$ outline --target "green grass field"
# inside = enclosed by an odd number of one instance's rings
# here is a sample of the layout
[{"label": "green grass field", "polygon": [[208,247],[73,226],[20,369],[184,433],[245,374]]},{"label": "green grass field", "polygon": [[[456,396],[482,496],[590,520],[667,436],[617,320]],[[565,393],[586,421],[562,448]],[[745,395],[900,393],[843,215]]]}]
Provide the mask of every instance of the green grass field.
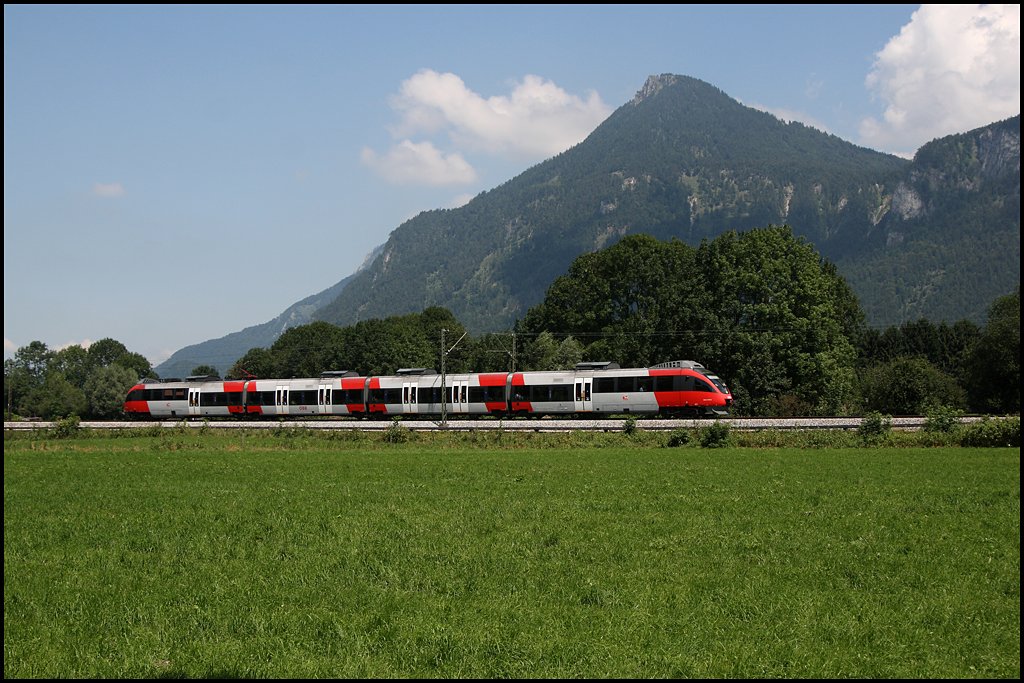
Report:
[{"label": "green grass field", "polygon": [[583,447],[478,446],[433,439],[398,444],[362,439],[176,433],[169,436],[4,439],[4,677],[314,677],[583,677],[1018,678],[1020,673],[1020,452],[1018,448],[665,449],[621,437]]}]

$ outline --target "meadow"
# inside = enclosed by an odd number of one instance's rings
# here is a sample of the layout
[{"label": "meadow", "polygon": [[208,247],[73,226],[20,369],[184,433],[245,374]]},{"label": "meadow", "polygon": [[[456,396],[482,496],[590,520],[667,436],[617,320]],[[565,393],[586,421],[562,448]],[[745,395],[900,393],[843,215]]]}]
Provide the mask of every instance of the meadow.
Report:
[{"label": "meadow", "polygon": [[1020,678],[1020,448],[894,447],[829,448],[664,446],[664,437],[534,435],[523,438],[422,436],[390,440],[376,436],[185,432],[162,434],[4,437],[4,678],[380,678],[786,677],[795,678]]}]

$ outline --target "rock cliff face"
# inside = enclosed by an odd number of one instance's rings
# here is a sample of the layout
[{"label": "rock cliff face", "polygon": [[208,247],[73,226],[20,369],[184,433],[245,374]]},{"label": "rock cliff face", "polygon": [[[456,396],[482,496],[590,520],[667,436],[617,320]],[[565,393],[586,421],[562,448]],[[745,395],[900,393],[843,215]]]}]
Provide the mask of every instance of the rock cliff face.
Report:
[{"label": "rock cliff face", "polygon": [[840,256],[836,263],[857,292],[870,322],[878,325],[891,325],[926,318],[936,321],[971,320],[984,323],[987,306],[997,297],[1011,292],[1020,280],[1020,116],[971,131],[938,139],[924,145],[893,186],[890,210],[882,213],[878,226],[885,238],[882,250]]}]

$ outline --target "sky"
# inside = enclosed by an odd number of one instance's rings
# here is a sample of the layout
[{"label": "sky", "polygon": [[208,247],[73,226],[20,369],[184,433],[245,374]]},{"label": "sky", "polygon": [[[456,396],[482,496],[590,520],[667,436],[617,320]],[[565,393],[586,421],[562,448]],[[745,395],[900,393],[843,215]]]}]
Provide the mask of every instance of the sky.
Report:
[{"label": "sky", "polygon": [[700,78],[745,105],[818,128],[857,145],[909,158],[923,143],[1020,114],[1020,5],[313,5],[145,5],[4,5],[4,359],[35,340],[56,349],[112,337],[157,365],[178,349],[272,320],[291,305],[352,275],[393,230],[425,209],[454,208],[578,143],[640,90],[648,76],[667,73]]}]

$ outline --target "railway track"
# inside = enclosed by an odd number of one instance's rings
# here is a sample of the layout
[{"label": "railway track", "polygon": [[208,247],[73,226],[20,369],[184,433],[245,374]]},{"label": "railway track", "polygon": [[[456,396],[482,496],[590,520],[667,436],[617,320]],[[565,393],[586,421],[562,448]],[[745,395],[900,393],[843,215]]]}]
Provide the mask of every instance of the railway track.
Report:
[{"label": "railway track", "polygon": [[[97,430],[121,430],[159,426],[164,428],[257,429],[299,428],[318,430],[382,431],[392,427],[394,420],[362,420],[325,418],[296,420],[172,420],[145,422],[133,421],[82,421],[79,427]],[[627,423],[624,419],[574,420],[546,418],[519,418],[503,419],[485,418],[470,420],[455,420],[401,419],[400,425],[413,431],[478,431],[501,430],[514,432],[622,431]],[[819,418],[804,417],[800,418],[723,418],[718,421],[740,431],[776,430],[854,430],[860,428],[862,417],[841,417]],[[679,429],[706,427],[716,421],[705,419],[655,419],[636,419],[635,428],[647,431],[670,431]],[[50,429],[56,422],[30,421],[4,422],[4,431],[27,431]],[[912,431],[921,429],[926,421],[925,417],[893,417],[892,429]],[[964,417],[959,420],[965,423],[980,421],[980,417]]]}]

